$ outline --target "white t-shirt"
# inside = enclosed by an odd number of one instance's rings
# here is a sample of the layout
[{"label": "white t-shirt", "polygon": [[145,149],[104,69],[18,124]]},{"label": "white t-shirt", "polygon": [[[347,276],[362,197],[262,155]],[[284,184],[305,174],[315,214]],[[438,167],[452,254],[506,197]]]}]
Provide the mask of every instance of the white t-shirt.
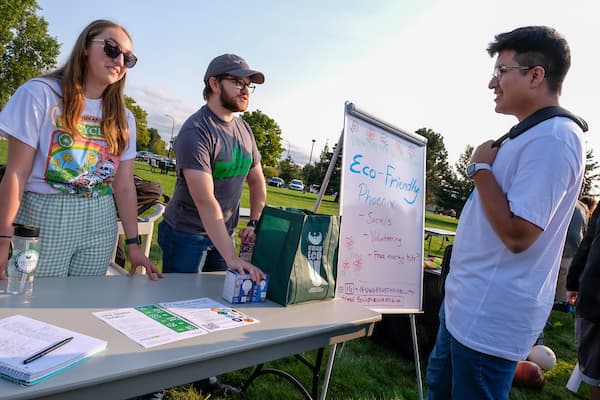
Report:
[{"label": "white t-shirt", "polygon": [[492,173],[508,199],[510,210],[516,215],[540,227],[543,231],[531,247],[520,253],[512,253],[504,245],[489,223],[476,190],[469,197],[461,215],[454,244],[449,275],[446,282],[445,303],[446,323],[449,331],[460,343],[479,352],[515,361],[525,358],[543,328],[552,307],[560,259],[569,222],[581,187],[584,168],[584,154],[581,129],[569,118],[555,117],[537,125],[518,137],[502,145],[492,166]]},{"label": "white t-shirt", "polygon": [[83,196],[98,196],[112,193],[110,181],[117,171],[120,160],[134,159],[135,155],[135,137],[136,129],[134,115],[127,109],[127,117],[130,130],[130,138],[126,149],[119,157],[108,153],[108,144],[101,131],[102,99],[85,99],[85,105],[79,126],[81,137],[73,137],[61,129],[59,123],[61,111],[59,94],[62,89],[57,81],[40,78],[36,78],[19,87],[0,112],[0,135],[13,137],[32,147],[36,150],[31,174],[26,184],[25,191],[47,194],[62,192]]}]

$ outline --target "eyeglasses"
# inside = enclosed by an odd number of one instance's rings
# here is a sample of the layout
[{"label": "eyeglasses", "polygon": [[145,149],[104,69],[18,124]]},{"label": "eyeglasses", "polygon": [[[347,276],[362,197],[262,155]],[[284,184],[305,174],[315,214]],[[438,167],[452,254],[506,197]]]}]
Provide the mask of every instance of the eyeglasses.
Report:
[{"label": "eyeglasses", "polygon": [[234,85],[237,89],[242,90],[246,87],[250,91],[248,92],[253,93],[256,87],[255,85],[251,83],[247,83],[243,80],[238,78],[232,77],[225,77],[224,80],[228,80],[234,82]]},{"label": "eyeglasses", "polygon": [[123,54],[123,59],[124,63],[127,68],[133,68],[136,64],[138,60],[136,56],[132,52],[127,53],[123,52],[119,46],[114,40],[110,39],[92,39],[89,41],[96,42],[104,42],[104,51],[105,55],[112,59],[116,59],[119,55]]},{"label": "eyeglasses", "polygon": [[493,74],[494,77],[499,80],[504,74],[510,70],[529,70],[535,67],[531,66],[519,66],[521,65],[511,66],[499,65],[494,67]]}]

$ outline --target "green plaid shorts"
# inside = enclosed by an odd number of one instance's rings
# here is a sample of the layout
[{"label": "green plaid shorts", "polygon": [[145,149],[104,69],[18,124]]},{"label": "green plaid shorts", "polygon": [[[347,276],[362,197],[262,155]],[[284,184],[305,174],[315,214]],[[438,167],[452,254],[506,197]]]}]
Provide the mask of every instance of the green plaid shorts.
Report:
[{"label": "green plaid shorts", "polygon": [[40,227],[41,250],[35,277],[90,276],[105,275],[111,260],[113,250],[116,242],[117,228],[117,220],[113,196],[83,197],[66,194],[42,194],[31,192],[25,192],[15,222]]}]

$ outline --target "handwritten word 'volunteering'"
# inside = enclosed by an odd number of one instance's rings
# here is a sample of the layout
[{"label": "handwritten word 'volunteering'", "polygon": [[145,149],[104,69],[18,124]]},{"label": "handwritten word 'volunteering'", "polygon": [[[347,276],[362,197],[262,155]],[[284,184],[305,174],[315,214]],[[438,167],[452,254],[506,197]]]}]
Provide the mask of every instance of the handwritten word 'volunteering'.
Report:
[{"label": "handwritten word 'volunteering'", "polygon": [[[385,172],[376,170],[374,167],[361,163],[363,156],[362,154],[355,154],[352,162],[349,167],[350,172],[364,176],[372,180],[383,179],[386,187],[414,194],[413,198],[404,197],[403,200],[410,205],[414,204],[417,197],[421,190],[418,186],[415,178],[413,177],[410,182],[404,181],[397,176],[392,175],[396,168],[393,165],[387,164]],[[365,186],[361,184],[361,196],[370,194],[364,192]],[[390,205],[394,208],[393,204]]]}]

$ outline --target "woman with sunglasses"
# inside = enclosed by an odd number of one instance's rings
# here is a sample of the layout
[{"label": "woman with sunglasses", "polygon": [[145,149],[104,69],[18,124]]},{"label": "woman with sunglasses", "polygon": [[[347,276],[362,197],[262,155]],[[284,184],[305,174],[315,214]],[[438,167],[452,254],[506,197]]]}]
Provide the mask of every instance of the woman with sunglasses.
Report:
[{"label": "woman with sunglasses", "polygon": [[162,276],[151,261],[144,255],[138,243],[136,193],[133,177],[133,160],[135,156],[135,119],[124,103],[125,75],[138,59],[133,55],[131,37],[122,26],[108,20],[96,20],[89,24],[79,36],[65,65],[47,75],[30,80],[17,89],[0,114],[0,134],[8,139],[8,159],[4,177],[0,185],[0,279],[5,279],[4,275],[14,223],[40,227],[41,248],[36,275],[42,277],[76,275],[104,275],[110,263],[117,233],[117,210],[123,225],[133,274],[139,266],[145,267],[151,280]]}]

